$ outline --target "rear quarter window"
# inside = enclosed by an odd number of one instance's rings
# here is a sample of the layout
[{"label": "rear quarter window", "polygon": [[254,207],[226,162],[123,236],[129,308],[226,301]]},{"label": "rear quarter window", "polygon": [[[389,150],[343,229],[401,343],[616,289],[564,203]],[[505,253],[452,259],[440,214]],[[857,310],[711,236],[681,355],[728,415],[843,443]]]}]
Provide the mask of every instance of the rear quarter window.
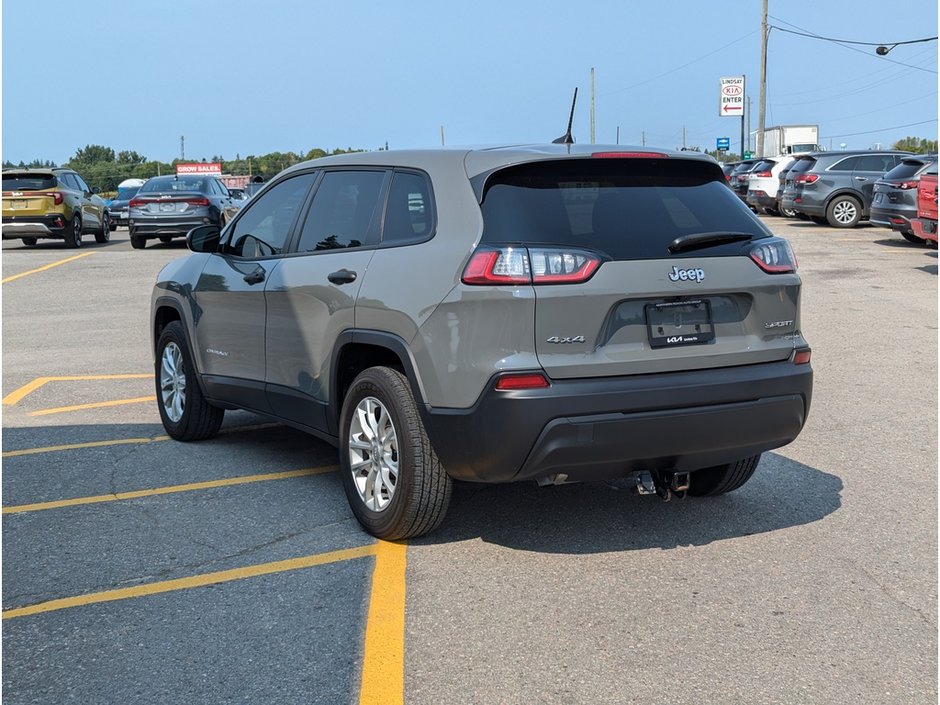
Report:
[{"label": "rear quarter window", "polygon": [[[483,243],[492,244],[527,244],[576,246],[598,251],[615,260],[669,258],[668,246],[679,236],[705,232],[746,232],[756,239],[772,235],[724,183],[720,169],[705,161],[661,159],[577,159],[540,162],[507,168],[492,175],[487,182],[481,207],[484,221]],[[741,252],[741,243],[730,243],[696,251],[696,256],[715,256]]]}]

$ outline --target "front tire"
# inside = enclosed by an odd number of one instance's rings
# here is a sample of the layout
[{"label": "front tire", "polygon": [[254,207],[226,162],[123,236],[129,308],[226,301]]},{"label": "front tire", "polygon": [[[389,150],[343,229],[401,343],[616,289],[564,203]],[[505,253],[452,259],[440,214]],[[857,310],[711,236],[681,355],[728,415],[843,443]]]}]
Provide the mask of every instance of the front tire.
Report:
[{"label": "front tire", "polygon": [[22,239],[22,243],[28,247],[32,247],[36,245],[39,240],[35,237],[26,237]]},{"label": "front tire", "polygon": [[690,474],[690,485],[688,495],[702,497],[715,496],[736,490],[746,483],[754,475],[760,460],[761,454],[731,463],[695,471]]},{"label": "front tire", "polygon": [[450,500],[452,484],[429,441],[406,378],[398,371],[384,367],[372,367],[359,374],[349,389],[343,403],[340,425],[340,461],[343,486],[354,515],[366,531],[381,539],[396,540],[417,537],[438,528],[444,517]]},{"label": "front tire", "polygon": [[862,215],[862,210],[861,205],[858,200],[851,196],[838,196],[830,202],[827,208],[826,215],[826,219],[829,225],[838,228],[852,228],[856,226],[860,220]]},{"label": "front tire", "polygon": [[163,329],[157,343],[156,351],[155,376],[158,408],[164,428],[172,438],[182,441],[205,440],[216,435],[224,417],[224,410],[211,405],[204,397],[199,386],[184,329],[180,321],[172,321]]},{"label": "front tire", "polygon": [[798,213],[794,210],[789,208],[785,208],[781,206],[779,209],[780,214],[787,218],[796,218]]}]

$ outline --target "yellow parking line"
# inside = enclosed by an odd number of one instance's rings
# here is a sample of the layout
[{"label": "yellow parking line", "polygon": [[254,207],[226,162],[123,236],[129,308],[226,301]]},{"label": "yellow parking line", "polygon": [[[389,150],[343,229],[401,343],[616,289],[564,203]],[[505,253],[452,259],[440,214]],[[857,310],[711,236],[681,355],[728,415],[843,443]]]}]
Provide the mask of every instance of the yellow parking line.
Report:
[{"label": "yellow parking line", "polygon": [[7,395],[3,399],[1,403],[5,406],[15,405],[26,396],[49,382],[66,381],[90,381],[124,379],[140,379],[153,378],[153,372],[143,374],[127,374],[93,375],[49,376],[37,378]]},{"label": "yellow parking line", "polygon": [[[169,440],[170,436],[160,435],[149,438],[134,438],[99,441],[42,447],[38,447],[6,451],[2,453],[2,457],[12,457],[89,448],[131,444],[145,444]],[[281,426],[282,424],[275,422],[243,426],[236,426],[225,428],[219,431],[219,436],[238,432],[245,432]]]},{"label": "yellow parking line", "polygon": [[376,558],[373,572],[369,611],[366,628],[364,654],[359,701],[360,705],[402,705],[404,698],[404,638],[406,583],[406,544],[380,541],[374,547]]},{"label": "yellow parking line", "polygon": [[62,265],[75,260],[95,254],[94,252],[89,252],[77,255],[61,260],[52,263],[38,268],[4,278],[0,283],[5,284],[12,281]]},{"label": "yellow parking line", "polygon": [[134,438],[105,441],[100,441],[53,446],[33,448],[9,451],[2,452],[2,458],[15,457],[36,454],[88,448],[103,447],[130,444],[143,444],[152,442],[169,440],[169,436],[159,436],[151,438]]},{"label": "yellow parking line", "polygon": [[259,482],[330,473],[336,470],[336,466],[321,466],[323,467],[233,477],[216,480],[123,492],[105,495],[89,496],[30,504],[5,506],[2,510],[2,514],[14,514],[88,504],[135,499],[145,497],[230,486]]},{"label": "yellow parking line", "polygon": [[168,592],[211,585],[231,581],[328,564],[373,555],[375,551],[375,545],[365,546],[261,564],[197,575],[189,577],[145,584],[127,588],[116,589],[82,595],[51,600],[22,607],[2,611],[2,619],[9,619],[98,603],[141,597]]},{"label": "yellow parking line", "polygon": [[45,409],[31,412],[27,415],[31,416],[40,416],[84,410],[111,407],[139,403],[156,401],[156,396],[147,396],[125,399],[113,400],[101,402],[96,402],[70,406]]}]

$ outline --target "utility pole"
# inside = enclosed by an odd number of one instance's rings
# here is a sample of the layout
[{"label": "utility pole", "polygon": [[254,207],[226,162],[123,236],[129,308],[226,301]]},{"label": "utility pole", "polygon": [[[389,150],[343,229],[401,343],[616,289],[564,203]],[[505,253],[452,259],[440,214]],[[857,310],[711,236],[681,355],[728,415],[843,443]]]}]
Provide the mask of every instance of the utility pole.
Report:
[{"label": "utility pole", "polygon": [[590,135],[591,143],[595,144],[595,70],[592,66],[591,71],[591,97],[590,120]]},{"label": "utility pole", "polygon": [[[743,160],[745,158],[744,154],[746,150],[745,145],[745,115],[742,109],[741,116],[740,130],[741,136],[740,134],[741,156]],[[746,75],[741,75],[744,80],[742,88],[745,88],[744,95],[746,95]]]},{"label": "utility pole", "polygon": [[769,28],[767,23],[768,11],[768,0],[762,0],[761,43],[760,72],[759,107],[756,148],[758,156],[763,154],[763,144],[765,125],[766,93],[767,49],[769,34]]},{"label": "utility pole", "polygon": [[[747,98],[747,147],[748,151],[751,151],[751,126],[752,104],[752,99],[749,95]],[[759,151],[756,155],[760,156]]]},{"label": "utility pole", "polygon": [[682,146],[683,152],[686,148],[686,130],[685,126],[683,126],[682,131]]},{"label": "utility pole", "polygon": [[180,140],[180,159],[181,161],[185,161],[184,141],[184,136],[181,135]]},{"label": "utility pole", "polygon": [[618,125],[616,129],[616,144],[619,145],[620,135],[620,126]]},{"label": "utility pole", "polygon": [[641,142],[642,146],[645,146],[646,145],[645,136],[645,131],[642,131],[641,134]]},{"label": "utility pole", "polygon": [[442,147],[445,146],[445,136],[444,127],[442,124],[440,127],[441,139],[441,143]]}]

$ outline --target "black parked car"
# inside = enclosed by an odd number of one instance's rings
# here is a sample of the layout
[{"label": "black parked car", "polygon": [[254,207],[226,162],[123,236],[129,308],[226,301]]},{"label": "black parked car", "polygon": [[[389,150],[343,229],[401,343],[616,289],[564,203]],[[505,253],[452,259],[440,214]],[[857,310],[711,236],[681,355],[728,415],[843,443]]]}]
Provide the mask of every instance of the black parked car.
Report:
[{"label": "black parked car", "polygon": [[906,240],[922,245],[924,240],[914,234],[911,220],[917,217],[918,203],[918,188],[921,174],[937,163],[937,155],[920,155],[904,158],[899,165],[887,173],[875,183],[870,216],[870,222],[899,232]]},{"label": "black parked car", "polygon": [[130,240],[133,249],[144,249],[147,239],[158,238],[161,242],[168,243],[174,238],[182,238],[194,227],[210,224],[222,228],[230,217],[238,210],[242,202],[233,198],[224,184],[216,177],[203,175],[155,176],[146,182],[129,204]]}]

